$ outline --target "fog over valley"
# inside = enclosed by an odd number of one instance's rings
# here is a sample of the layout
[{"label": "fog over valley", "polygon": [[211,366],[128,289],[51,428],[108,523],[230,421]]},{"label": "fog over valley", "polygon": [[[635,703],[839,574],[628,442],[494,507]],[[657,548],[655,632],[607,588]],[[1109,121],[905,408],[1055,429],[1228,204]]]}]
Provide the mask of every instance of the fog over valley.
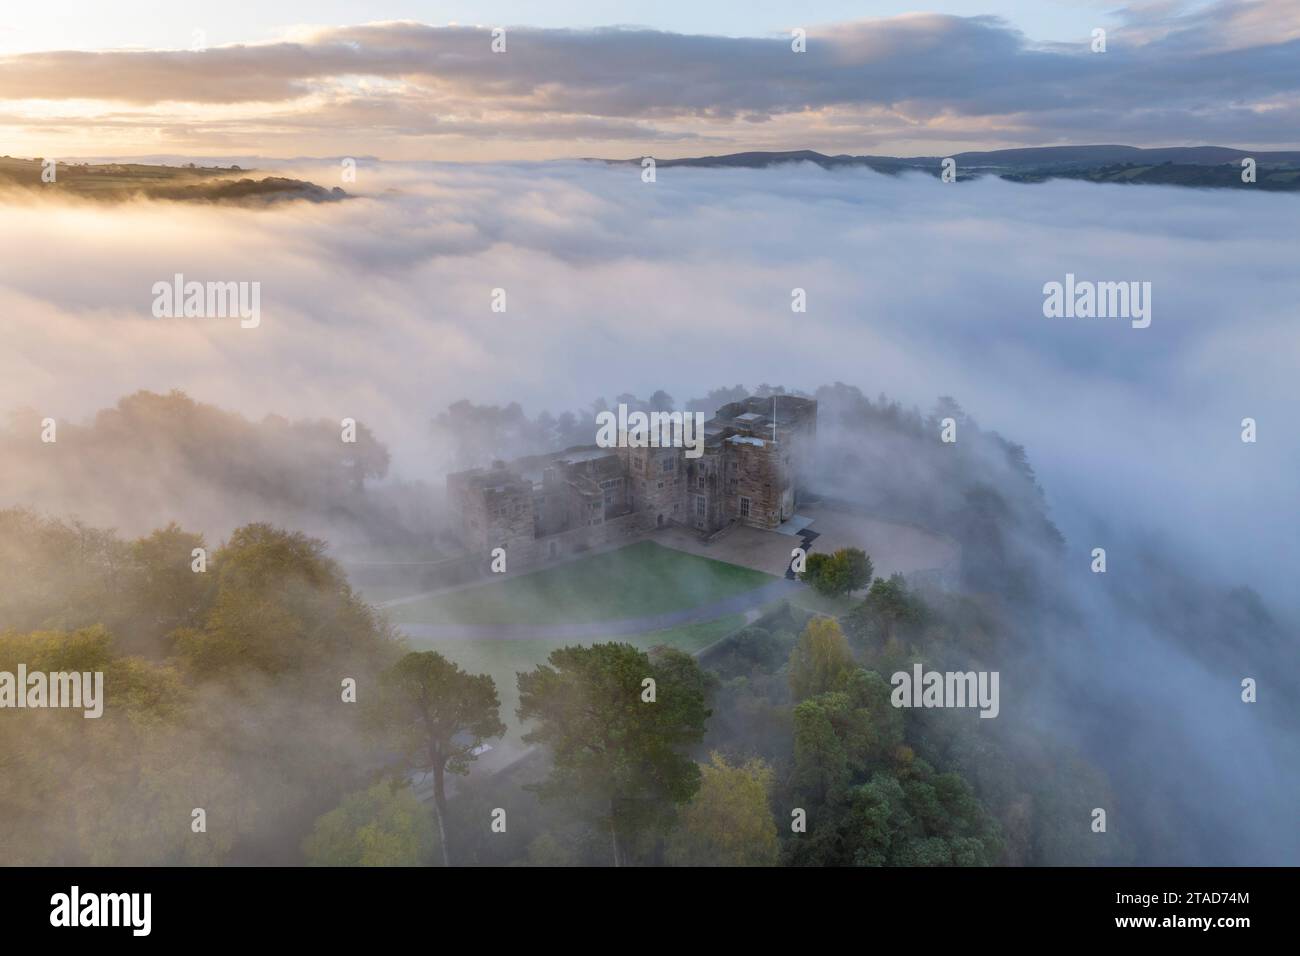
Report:
[{"label": "fog over valley", "polygon": [[[0,357],[0,404],[75,422],[137,390],[183,388],[191,397],[247,416],[359,420],[388,447],[394,476],[440,480],[447,457],[428,430],[429,418],[456,400],[522,405],[529,415],[585,408],[597,397],[665,390],[682,402],[724,382],[809,389],[838,380],[926,409],[938,395],[954,395],[978,422],[1027,447],[1056,521],[1082,555],[1097,537],[1149,533],[1207,571],[1289,598],[1287,566],[1300,528],[1292,491],[1300,450],[1287,425],[1300,410],[1289,376],[1300,356],[1293,315],[1300,279],[1294,269],[1296,197],[1051,182],[1032,186],[983,180],[938,189],[932,177],[786,166],[763,170],[662,170],[655,184],[641,183],[638,170],[580,162],[467,166],[362,162],[348,202],[248,209],[142,202],[114,206],[27,200],[6,205],[1,296],[10,347]],[[238,319],[152,318],[152,286],[176,273],[189,280],[261,282],[261,325],[242,329]],[[1125,319],[1043,317],[1044,284],[1079,280],[1151,282],[1152,325],[1137,330]],[[274,170],[329,186],[339,180],[337,163]],[[1241,418],[1258,420],[1259,442],[1240,443]],[[807,313],[790,311],[794,288],[806,291]],[[492,312],[493,289],[505,290],[506,312]]]},{"label": "fog over valley", "polygon": [[[665,168],[648,184],[637,167],[574,160],[475,164],[358,162],[355,183],[324,161],[264,162],[257,172],[346,189],[347,199],[250,207],[133,198],[111,204],[30,191],[5,195],[0,247],[1,508],[31,508],[0,521],[0,558],[29,576],[0,590],[0,609],[31,630],[102,623],[60,610],[24,541],[60,541],[43,556],[98,549],[112,569],[130,537],[137,566],[202,542],[221,552],[221,586],[183,577],[181,611],[162,611],[127,588],[101,621],[126,633],[165,700],[183,677],[230,681],[302,747],[328,745],[357,782],[386,758],[330,710],[332,688],[299,714],[273,690],[290,656],[320,640],[338,657],[310,665],[334,683],[337,660],[369,676],[390,663],[404,619],[369,609],[327,559],[439,557],[450,539],[443,481],[449,471],[596,440],[594,411],[659,393],[708,413],[742,395],[799,394],[818,398],[815,492],[955,541],[962,595],[920,589],[944,628],[933,658],[1000,670],[1000,718],[957,729],[925,715],[907,718],[927,759],[947,758],[1009,834],[1009,862],[1297,863],[1295,795],[1300,784],[1296,480],[1300,472],[1297,195],[1052,181],[1034,184],[792,164],[756,169]],[[283,786],[273,762],[234,755],[222,787],[243,778],[276,813],[231,841],[236,861],[291,860],[312,820],[335,805],[310,774]],[[1028,767],[1067,796],[1038,794],[1037,820],[1112,790],[1117,849],[1043,837],[1014,791]],[[184,282],[259,283],[259,319],[156,317],[153,287]],[[1047,317],[1045,286],[1136,282],[1144,292],[1142,324],[1124,315]],[[752,711],[718,705],[720,726],[780,765],[789,727],[763,739]],[[546,672],[504,689],[502,719],[545,721]],[[321,628],[285,624],[285,647],[239,643],[280,599]],[[262,594],[269,554],[288,555],[310,571],[285,593]],[[967,862],[998,859],[981,817],[971,818]],[[224,727],[243,718],[205,683],[194,690]],[[881,690],[868,670],[846,693],[868,711]],[[138,858],[208,862],[222,853],[141,849]],[[459,799],[493,802],[492,781],[472,776]],[[894,645],[888,630],[870,660],[887,676]],[[103,633],[80,633],[79,654],[103,653]],[[1259,705],[1241,706],[1241,678],[1259,681]],[[359,440],[339,451],[342,420],[356,420]],[[465,859],[472,851],[455,834],[437,839]],[[940,421],[952,417],[957,443],[939,442]],[[40,441],[45,418],[58,424],[58,442]],[[1106,549],[1106,574],[1093,574],[1094,548]],[[524,754],[524,737],[512,736],[501,751]],[[1243,443],[1244,419],[1254,419],[1258,440]],[[262,670],[230,677],[245,657]],[[81,601],[95,587],[72,574]]]}]

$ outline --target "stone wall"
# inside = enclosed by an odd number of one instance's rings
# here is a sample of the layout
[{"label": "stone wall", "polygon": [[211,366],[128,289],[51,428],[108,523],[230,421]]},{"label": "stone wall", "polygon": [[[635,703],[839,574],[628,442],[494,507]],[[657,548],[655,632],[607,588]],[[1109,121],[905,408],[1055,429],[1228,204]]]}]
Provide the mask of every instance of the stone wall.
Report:
[{"label": "stone wall", "polygon": [[[683,510],[679,523],[706,534],[714,532],[730,522],[730,512],[726,506],[728,498],[725,479],[725,460],[718,445],[706,450],[700,458],[688,462],[684,489]],[[698,500],[704,498],[703,515],[699,511]]]},{"label": "stone wall", "polygon": [[[788,474],[782,463],[783,451],[779,445],[770,441],[743,439],[727,441],[727,483],[730,500],[727,507],[731,514],[745,524],[769,530],[781,524],[781,500],[783,492],[790,487]],[[750,500],[748,516],[742,513],[742,496]]]},{"label": "stone wall", "polygon": [[635,513],[629,513],[618,517],[606,520],[595,525],[579,527],[534,540],[533,561],[542,566],[555,559],[613,544],[632,541],[642,535],[641,516]]},{"label": "stone wall", "polygon": [[452,505],[460,514],[460,539],[470,555],[481,555],[486,562],[493,548],[504,546],[509,554],[530,555],[534,547],[535,524],[532,486],[503,472],[499,477],[492,472],[449,476],[448,485]]},{"label": "stone wall", "polygon": [[[681,449],[669,448],[625,448],[619,450],[626,465],[634,513],[640,514],[642,527],[650,529],[673,522],[684,523],[688,520],[684,511],[687,473],[684,455]],[[664,471],[664,462],[671,462],[671,470]]]}]

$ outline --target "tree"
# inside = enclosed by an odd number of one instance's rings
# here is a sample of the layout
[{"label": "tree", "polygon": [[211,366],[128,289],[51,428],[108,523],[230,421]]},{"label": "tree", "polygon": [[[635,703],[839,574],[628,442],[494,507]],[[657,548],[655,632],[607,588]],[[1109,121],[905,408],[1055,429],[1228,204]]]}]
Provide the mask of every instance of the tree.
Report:
[{"label": "tree", "polygon": [[503,407],[492,405],[476,405],[465,399],[454,403],[432,420],[432,432],[439,445],[449,450],[449,463],[452,469],[483,466],[509,449],[532,451],[545,450],[538,446],[538,432],[519,404],[514,402]]},{"label": "tree", "polygon": [[380,725],[396,733],[397,739],[412,765],[433,775],[435,813],[444,865],[449,865],[445,821],[446,815],[445,774],[466,774],[484,740],[504,735],[506,728],[499,717],[499,700],[494,680],[488,675],[470,675],[435,651],[409,652],[381,676]]},{"label": "tree", "polygon": [[[700,768],[684,751],[702,739],[709,710],[705,704],[710,681],[690,656],[672,649],[658,651],[654,658],[629,644],[609,643],[587,647],[571,646],[552,651],[546,663],[518,676],[520,720],[536,720],[535,728],[523,737],[526,742],[547,745],[554,757],[549,777],[535,788],[544,796],[581,794],[603,810],[601,823],[608,828],[614,866],[622,865],[630,839],[649,826],[664,822],[675,806],[689,800],[699,788]],[[649,700],[647,679],[653,680],[653,700]]]},{"label": "tree", "polygon": [[871,670],[857,669],[843,682],[844,690],[857,718],[855,727],[857,734],[852,741],[851,759],[856,766],[882,765],[892,760],[904,741],[904,727],[903,712],[891,703],[892,686],[881,674]]},{"label": "tree", "polygon": [[[818,811],[819,826],[805,838],[787,842],[788,859],[793,865],[843,866],[986,866],[995,863],[1001,848],[1000,827],[975,796],[968,783],[957,773],[937,774],[927,763],[914,757],[908,748],[901,746],[888,768],[874,770],[864,782],[849,786],[838,785],[832,797]],[[800,709],[839,695],[825,695],[800,705]]]},{"label": "tree", "polygon": [[712,866],[774,866],[778,857],[777,827],[768,801],[774,772],[763,760],[753,759],[742,765],[730,765],[721,754],[713,752],[710,763],[701,766],[701,787],[681,812],[681,826],[674,833],[668,852],[669,862],[675,865]]},{"label": "tree", "polygon": [[543,410],[536,417],[533,424],[539,439],[539,443],[543,444],[548,448],[563,447],[558,440],[557,429],[557,420],[549,411]]},{"label": "tree", "polygon": [[749,391],[741,384],[730,387],[723,387],[710,390],[706,397],[691,399],[686,406],[686,410],[692,412],[704,412],[707,417],[713,417],[723,405],[742,400],[749,396]]},{"label": "tree", "polygon": [[376,503],[361,489],[365,480],[386,475],[390,453],[361,422],[357,424],[355,443],[340,441],[340,420],[291,421],[273,414],[255,423],[237,414],[197,402],[177,390],[164,395],[143,391],[121,398],[114,407],[99,410],[89,424],[59,423],[59,446],[68,445],[59,461],[38,454],[20,439],[30,419],[25,411],[0,428],[0,459],[5,461],[8,499],[30,500],[55,513],[79,513],[98,525],[148,529],[157,514],[178,515],[194,526],[223,523],[230,514],[275,513],[286,523],[309,525],[336,524],[342,512],[362,526],[378,517]]},{"label": "tree", "polygon": [[836,557],[841,560],[843,568],[842,576],[846,589],[844,593],[856,591],[866,586],[871,582],[874,571],[873,561],[862,549],[854,548],[847,548],[836,552]]},{"label": "tree", "polygon": [[185,532],[174,522],[131,544],[133,567],[130,583],[127,589],[133,627],[124,630],[124,635],[131,639],[131,647],[154,653],[161,651],[163,638],[180,628],[200,626],[212,602],[217,575],[210,569],[202,573],[192,571],[193,549],[204,547],[203,535]]},{"label": "tree", "polygon": [[1001,847],[1000,828],[976,798],[965,780],[956,773],[937,774],[924,761],[916,759],[905,762],[892,772],[877,771],[867,783],[853,790],[849,808],[839,827],[845,859],[836,862],[876,866],[989,866],[995,862]]},{"label": "tree", "polygon": [[652,411],[667,412],[672,412],[674,408],[674,398],[663,390],[657,390],[650,397],[647,402],[648,410]]},{"label": "tree", "polygon": [[959,426],[964,426],[969,422],[973,425],[958,402],[952,396],[940,396],[930,413],[927,424],[932,433],[937,434],[940,425],[944,419],[951,418]]},{"label": "tree", "polygon": [[129,547],[111,532],[94,529],[74,520],[66,522],[25,508],[0,509],[0,602],[0,623],[16,630],[55,629],[76,629],[100,623],[114,629],[129,616],[129,585],[122,584],[129,576],[132,563]]},{"label": "tree", "polygon": [[838,690],[810,697],[794,709],[794,783],[797,791],[824,805],[842,801],[847,787],[873,768],[891,765],[903,742],[903,720],[901,712],[890,703],[890,684],[877,672],[857,669],[840,681]]},{"label": "tree", "polygon": [[789,680],[792,693],[796,701],[838,688],[842,680],[854,667],[851,650],[836,619],[827,617],[814,617],[808,621],[789,658]]},{"label": "tree", "polygon": [[237,529],[214,557],[217,581],[215,601],[201,629],[179,629],[174,636],[175,649],[193,676],[235,678],[252,670],[279,677],[340,670],[354,674],[371,674],[393,656],[392,634],[373,609],[355,596],[338,564],[324,555],[326,542],[257,522]]},{"label": "tree", "polygon": [[822,552],[815,552],[807,555],[805,563],[805,569],[799,577],[820,593],[827,594],[832,593],[835,586],[834,578],[835,566],[833,555]]},{"label": "tree", "polygon": [[835,802],[851,780],[851,770],[843,736],[843,725],[851,710],[847,695],[840,693],[827,693],[812,697],[798,704],[793,710],[794,740],[793,786],[801,799],[809,799],[822,806]]},{"label": "tree", "polygon": [[830,596],[846,595],[863,587],[870,582],[873,571],[873,563],[863,550],[856,548],[843,548],[831,554],[816,552],[808,556],[802,577],[820,593]]},{"label": "tree", "polygon": [[894,574],[887,581],[876,577],[862,606],[867,615],[875,619],[887,643],[893,640],[900,626],[914,626],[923,622],[925,615],[924,603],[910,593],[901,574]]},{"label": "tree", "polygon": [[432,821],[408,785],[398,786],[389,781],[380,781],[368,789],[347,795],[339,806],[318,818],[311,834],[304,840],[303,851],[309,865],[320,866],[414,866],[427,864],[434,854],[437,837]]},{"label": "tree", "polygon": [[[34,672],[103,673],[98,719],[84,719],[84,708],[41,708],[5,713],[0,725],[0,804],[5,822],[0,827],[0,857],[15,865],[209,865],[222,863],[235,841],[244,837],[256,804],[230,764],[206,745],[202,720],[188,710],[193,697],[173,668],[116,654],[111,636],[102,626],[67,632],[0,633],[0,672],[13,673],[21,662]],[[205,794],[206,806],[224,822],[202,837],[193,837],[187,825],[159,827],[158,820],[188,820],[196,792]]]},{"label": "tree", "polygon": [[[583,439],[590,432],[585,432],[583,425],[572,411],[565,411],[558,418],[555,424],[556,444],[560,447],[568,447],[572,445],[584,443]],[[595,432],[593,427],[591,433]]]}]

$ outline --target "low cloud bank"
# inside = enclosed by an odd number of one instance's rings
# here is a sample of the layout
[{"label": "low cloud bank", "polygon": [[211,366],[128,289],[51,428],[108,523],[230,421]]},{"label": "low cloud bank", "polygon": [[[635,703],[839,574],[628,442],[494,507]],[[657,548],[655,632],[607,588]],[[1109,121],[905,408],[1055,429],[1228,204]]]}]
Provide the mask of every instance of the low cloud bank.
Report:
[{"label": "low cloud bank", "polygon": [[[0,408],[21,412],[31,456],[56,452],[40,443],[40,418],[74,423],[140,389],[183,389],[192,397],[258,420],[271,413],[318,424],[356,418],[391,452],[390,478],[438,480],[452,458],[429,421],[452,402],[522,403],[529,414],[591,408],[592,397],[667,390],[680,404],[722,383],[775,383],[804,390],[839,380],[928,409],[937,395],[954,395],[979,424],[1024,446],[1065,540],[1062,585],[1086,619],[1041,640],[1062,675],[1060,700],[1038,702],[1043,723],[1106,752],[1098,758],[1131,794],[1157,783],[1161,800],[1186,792],[1186,806],[1168,808],[1182,826],[1198,820],[1209,835],[1189,836],[1188,861],[1296,862],[1294,714],[1268,695],[1294,683],[1293,576],[1300,518],[1293,501],[1300,448],[1291,425],[1300,414],[1295,225],[1300,197],[1058,182],[1029,186],[990,180],[946,185],[933,178],[797,166],[758,170],[660,170],[657,183],[642,183],[639,169],[580,163],[443,166],[361,164],[350,202],[254,210],[144,202],[115,206],[26,199],[8,205],[0,305],[7,348],[0,355]],[[151,287],[180,273],[190,280],[261,282],[261,324],[243,329],[236,318],[153,318]],[[1070,275],[1096,282],[1151,282],[1150,326],[1136,329],[1126,318],[1045,318],[1043,286]],[[1220,650],[1185,585],[1199,580],[1224,593],[1249,586],[1219,607]],[[39,484],[0,483],[0,504],[43,505]],[[334,186],[339,166],[307,163],[286,173]],[[178,462],[174,473],[140,480],[142,489],[205,479]],[[1260,704],[1239,704],[1239,679],[1260,679]],[[1107,575],[1087,572],[1092,548],[1107,548]],[[1256,419],[1258,441],[1242,442],[1242,419]],[[792,290],[806,292],[807,313],[791,312]],[[103,513],[88,478],[84,511]]]},{"label": "low cloud bank", "polygon": [[[1030,187],[991,180],[953,185],[927,178],[795,167],[755,171],[661,170],[656,184],[641,183],[638,170],[579,163],[484,166],[363,165],[348,203],[254,211],[145,202],[107,208],[51,201],[12,203],[3,240],[7,277],[0,294],[8,347],[0,358],[0,408],[27,406],[56,419],[78,419],[136,390],[183,388],[194,398],[247,414],[364,421],[389,446],[398,477],[437,477],[444,456],[427,429],[431,416],[455,400],[521,401],[530,412],[586,407],[594,396],[665,389],[682,401],[722,382],[776,382],[799,389],[838,379],[915,404],[954,394],[977,420],[1025,445],[1048,493],[1054,516],[1081,555],[1134,526],[1146,529],[1214,573],[1254,582],[1281,595],[1300,520],[1291,504],[1300,444],[1286,433],[1300,402],[1290,380],[1300,354],[1293,318],[1300,280],[1294,269],[1297,198],[1054,182]],[[236,319],[153,318],[151,287],[179,273],[192,280],[261,282],[261,324],[245,330]],[[1042,287],[1069,274],[1093,281],[1151,282],[1151,326],[1135,330],[1126,319],[1044,318]],[[288,171],[335,186],[340,167],[320,163]],[[1241,419],[1258,421],[1259,441],[1241,443]],[[807,314],[790,311],[795,287],[807,290]],[[1118,571],[1139,573],[1122,553],[1111,556]],[[495,289],[504,289],[506,312],[492,311]]]}]

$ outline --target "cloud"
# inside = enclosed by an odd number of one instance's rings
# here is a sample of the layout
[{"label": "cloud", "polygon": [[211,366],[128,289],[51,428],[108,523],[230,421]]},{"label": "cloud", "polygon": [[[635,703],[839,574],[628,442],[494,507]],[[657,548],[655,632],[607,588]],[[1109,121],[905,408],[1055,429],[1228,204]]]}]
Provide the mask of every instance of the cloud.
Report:
[{"label": "cloud", "polygon": [[[1294,603],[1294,550],[1300,531],[1293,493],[1300,455],[1292,424],[1300,415],[1294,226],[1300,197],[1058,181],[1028,186],[992,180],[946,185],[921,174],[890,178],[864,170],[788,166],[763,170],[661,169],[655,185],[641,183],[638,168],[576,162],[455,165],[361,163],[351,202],[251,210],[144,202],[121,206],[10,198],[0,252],[9,268],[0,298],[6,349],[0,353],[0,411],[23,405],[61,420],[79,420],[132,391],[177,389],[252,418],[359,419],[390,447],[397,476],[436,478],[445,460],[428,422],[452,401],[523,402],[529,414],[586,407],[594,397],[667,389],[680,403],[717,385],[766,381],[809,390],[836,379],[926,407],[940,394],[955,395],[981,425],[1024,445],[1067,540],[1066,566],[1085,570],[1092,546],[1108,548],[1108,578],[1066,582],[1088,614],[1087,640],[1059,648],[1047,623],[1038,636],[1073,693],[1056,717],[1066,735],[1090,736],[1138,794],[1200,793],[1168,819],[1202,820],[1189,859],[1292,862],[1298,849],[1279,825],[1293,809],[1295,736],[1241,710],[1232,678],[1178,650],[1178,606],[1155,634],[1111,597],[1157,605],[1173,565],[1198,571],[1216,589],[1251,584],[1275,607]],[[178,272],[192,279],[262,282],[262,325],[242,330],[237,321],[151,318],[151,285]],[[1134,330],[1126,320],[1044,319],[1042,286],[1069,273],[1088,279],[1152,282],[1152,325]],[[331,185],[338,166],[318,163],[284,171]],[[1240,442],[1241,418],[1257,418],[1259,442]],[[790,312],[792,288],[807,290],[808,313]],[[507,290],[507,312],[491,312],[492,289]],[[1254,634],[1234,633],[1223,645],[1255,647]],[[1116,713],[1132,718],[1116,735]]]},{"label": "cloud", "polygon": [[587,141],[624,147],[647,140],[667,145],[704,137],[741,144],[856,148],[881,141],[1008,142],[1127,140],[1155,144],[1189,140],[1295,145],[1293,115],[1300,82],[1300,18],[1281,4],[1223,0],[1206,8],[1128,7],[1104,54],[1092,53],[1085,36],[1072,43],[1034,44],[1002,18],[915,14],[810,27],[807,53],[792,53],[789,37],[699,37],[638,28],[579,30],[508,28],[506,53],[493,53],[488,29],[390,22],[306,30],[290,40],[188,51],[47,51],[0,58],[0,97],[38,124],[62,117],[61,101],[103,101],[136,116],[142,132],[159,126],[159,117],[185,116],[183,103],[212,107],[194,122],[226,145],[221,123],[236,125],[248,145],[283,138],[311,144],[361,139],[384,144],[364,151],[400,157],[424,145],[467,148],[480,137],[525,142],[548,138],[561,151]]},{"label": "cloud", "polygon": [[[348,203],[251,210],[146,203],[118,206],[11,201],[2,250],[11,275],[0,294],[8,347],[0,361],[0,407],[31,405],[56,416],[82,416],[140,388],[173,389],[248,414],[365,419],[392,448],[398,474],[436,474],[440,452],[429,444],[428,418],[454,400],[523,401],[531,411],[584,407],[596,396],[665,388],[681,401],[722,383],[771,381],[808,389],[838,379],[925,405],[939,394],[955,394],[979,421],[1026,444],[1067,530],[1076,537],[1116,510],[1183,541],[1216,573],[1277,584],[1300,529],[1290,501],[1300,450],[1285,429],[1300,413],[1289,372],[1300,362],[1293,312],[1300,288],[1293,264],[1297,197],[1058,182],[1029,186],[990,180],[945,187],[929,176],[882,177],[865,170],[661,170],[656,185],[642,184],[637,168],[578,163],[433,166],[362,163]],[[1123,321],[1044,319],[1041,286],[1069,272],[1085,279],[1152,282],[1153,324],[1139,331]],[[197,280],[261,281],[262,324],[151,317],[151,285],[178,272]],[[287,171],[333,186],[338,167],[319,164]],[[1260,421],[1261,442],[1242,446],[1237,432],[1244,416]],[[792,287],[807,289],[809,314],[795,317],[788,308]],[[507,313],[489,310],[494,288],[507,290]]]}]

